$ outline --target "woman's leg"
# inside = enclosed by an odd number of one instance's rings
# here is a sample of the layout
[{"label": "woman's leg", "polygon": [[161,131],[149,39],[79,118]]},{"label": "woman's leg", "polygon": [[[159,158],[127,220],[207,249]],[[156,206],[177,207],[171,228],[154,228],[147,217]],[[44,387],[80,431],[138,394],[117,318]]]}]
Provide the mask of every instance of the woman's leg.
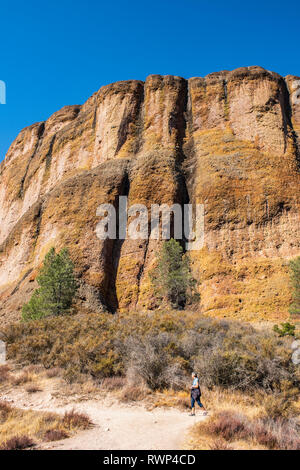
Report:
[{"label": "woman's leg", "polygon": [[195,413],[195,400],[193,396],[191,396],[191,415],[194,415]]},{"label": "woman's leg", "polygon": [[201,403],[200,398],[197,398],[197,403],[201,409],[202,407],[205,412],[206,410],[203,404]]}]

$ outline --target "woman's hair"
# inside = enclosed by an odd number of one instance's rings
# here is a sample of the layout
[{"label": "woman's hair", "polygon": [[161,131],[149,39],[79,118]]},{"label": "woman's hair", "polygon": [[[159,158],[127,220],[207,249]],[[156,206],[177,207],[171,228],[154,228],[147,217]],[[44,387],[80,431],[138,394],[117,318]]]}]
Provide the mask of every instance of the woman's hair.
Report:
[{"label": "woman's hair", "polygon": [[198,376],[196,372],[194,372],[191,374],[195,377],[199,377]]}]

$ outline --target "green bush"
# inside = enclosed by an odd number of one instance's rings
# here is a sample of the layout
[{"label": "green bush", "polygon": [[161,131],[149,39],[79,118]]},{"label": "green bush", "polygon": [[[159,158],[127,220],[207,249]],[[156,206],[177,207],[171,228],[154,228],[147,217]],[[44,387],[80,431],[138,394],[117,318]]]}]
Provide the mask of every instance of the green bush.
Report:
[{"label": "green bush", "polygon": [[274,331],[279,334],[280,337],[285,336],[294,336],[295,334],[295,329],[296,329],[295,325],[292,324],[288,322],[284,323],[281,323],[281,328],[279,328],[276,324],[273,328]]}]

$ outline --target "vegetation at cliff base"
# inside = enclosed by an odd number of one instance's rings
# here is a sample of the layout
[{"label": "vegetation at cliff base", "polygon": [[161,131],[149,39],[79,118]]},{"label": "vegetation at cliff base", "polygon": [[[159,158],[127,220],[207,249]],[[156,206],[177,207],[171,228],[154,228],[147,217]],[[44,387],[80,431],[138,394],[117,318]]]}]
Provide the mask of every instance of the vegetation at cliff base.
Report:
[{"label": "vegetation at cliff base", "polygon": [[47,316],[64,314],[69,311],[73,301],[77,288],[77,284],[74,275],[74,267],[69,255],[68,250],[64,248],[57,254],[55,248],[51,248],[45,258],[43,266],[37,278],[37,281],[40,287],[35,290],[29,302],[23,306],[22,313],[22,319],[25,321],[32,320],[36,320]]},{"label": "vegetation at cliff base", "polygon": [[191,271],[189,254],[183,254],[183,249],[179,242],[173,239],[171,239],[164,243],[160,251],[157,255],[158,259],[157,265],[151,273],[151,280],[154,286],[157,295],[164,303],[169,304],[174,308],[184,308],[188,304],[199,300],[199,295],[196,290],[197,282],[193,277]]},{"label": "vegetation at cliff base", "polygon": [[226,389],[247,391],[259,389],[281,393],[298,389],[300,384],[299,367],[293,364],[291,357],[290,337],[279,337],[272,331],[259,331],[249,325],[231,321],[202,318],[197,314],[187,311],[182,315],[177,311],[158,311],[150,313],[137,313],[109,315],[95,314],[81,314],[69,316],[53,316],[34,321],[11,324],[3,332],[7,347],[8,358],[23,364],[43,364],[46,368],[57,367],[63,368],[65,377],[70,382],[78,380],[83,374],[91,375],[95,380],[116,376],[133,376],[152,390],[168,388],[185,389],[192,370],[196,370],[201,378],[201,383],[210,388],[216,386]]},{"label": "vegetation at cliff base", "polygon": [[278,333],[280,337],[285,336],[292,336],[292,338],[295,334],[296,328],[296,326],[288,322],[284,322],[286,323],[281,323],[281,328],[277,325],[274,326],[273,329],[276,333]]}]

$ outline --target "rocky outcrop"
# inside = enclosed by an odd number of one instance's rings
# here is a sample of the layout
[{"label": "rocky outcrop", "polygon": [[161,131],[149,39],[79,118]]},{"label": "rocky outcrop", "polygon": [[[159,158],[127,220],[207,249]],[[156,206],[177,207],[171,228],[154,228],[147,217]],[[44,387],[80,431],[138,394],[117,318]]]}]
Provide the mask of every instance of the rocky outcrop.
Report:
[{"label": "rocky outcrop", "polygon": [[300,79],[292,76],[283,77],[258,67],[246,67],[230,72],[225,71],[187,80],[179,77],[152,75],[145,82],[137,81],[119,82],[102,88],[81,106],[67,106],[43,123],[35,124],[23,130],[12,145],[0,167],[0,319],[2,323],[19,317],[21,306],[34,289],[37,270],[50,246],[68,246],[76,265],[76,271],[80,284],[80,306],[88,311],[154,308],[149,272],[154,263],[158,242],[153,240],[98,240],[95,229],[100,217],[95,216],[98,204],[110,202],[117,206],[119,195],[127,195],[129,204],[142,203],[149,207],[153,203],[203,203],[205,208],[205,244],[202,250],[191,252],[194,272],[201,282],[201,311],[205,314],[251,320],[285,318],[290,298],[287,263],[290,258],[300,254],[299,230],[300,152]]}]

